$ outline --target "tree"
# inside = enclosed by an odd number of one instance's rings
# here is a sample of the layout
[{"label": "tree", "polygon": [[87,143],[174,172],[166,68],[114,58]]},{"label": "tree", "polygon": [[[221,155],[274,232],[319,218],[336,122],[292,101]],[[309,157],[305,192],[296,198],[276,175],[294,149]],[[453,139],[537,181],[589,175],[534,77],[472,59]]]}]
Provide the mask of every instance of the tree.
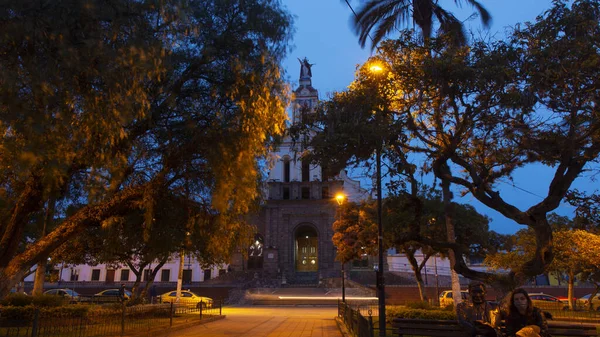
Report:
[{"label": "tree", "polygon": [[[556,228],[554,245],[555,257],[552,263],[547,267],[546,272],[553,272],[558,275],[566,273],[568,281],[568,299],[570,308],[574,310],[574,285],[577,279],[584,281],[593,279],[592,275],[597,273],[600,260],[600,253],[597,248],[600,241],[600,236],[583,230],[573,228],[574,221],[569,221],[569,227],[564,226],[564,222],[552,222],[553,227]],[[517,268],[535,255],[536,245],[535,231],[525,228],[514,235],[514,245],[508,250],[488,255],[485,260],[486,264],[496,270],[501,269],[508,270]],[[565,218],[553,214],[552,219],[561,221]]]},{"label": "tree", "polygon": [[355,259],[363,259],[363,254],[372,255],[377,255],[377,243],[378,229],[376,219],[376,205],[370,200],[361,202],[360,204],[349,202],[339,206],[340,217],[334,222],[333,227],[334,233],[332,239],[337,251],[336,255],[336,259],[342,263],[346,263]]},{"label": "tree", "polygon": [[[375,31],[372,41],[372,50],[376,47],[383,38],[402,25],[409,25],[411,20],[420,28],[423,38],[428,39],[432,36],[435,20],[440,24],[440,32],[451,36],[455,44],[466,44],[466,35],[464,31],[463,23],[450,12],[438,5],[437,1],[425,0],[410,1],[406,0],[370,0],[362,5],[355,16],[353,22],[361,47],[364,47],[371,31]],[[475,8],[480,16],[482,23],[487,27],[491,22],[491,16],[487,11],[478,1],[470,0],[464,0],[470,5]],[[460,6],[462,1],[458,0],[454,2]]]},{"label": "tree", "polygon": [[[236,1],[194,1],[157,5],[152,1],[113,1],[109,7],[102,1],[74,2],[65,0],[48,3],[29,1],[3,3],[0,45],[2,77],[0,84],[0,129],[2,136],[0,174],[0,295],[5,294],[26,270],[82,231],[140,211],[144,214],[144,231],[153,231],[156,208],[166,195],[174,195],[202,206],[202,212],[186,214],[188,220],[202,214],[211,214],[217,239],[223,240],[217,250],[229,248],[241,223],[239,215],[248,211],[258,198],[260,170],[257,162],[267,154],[273,141],[284,129],[287,88],[281,76],[280,64],[290,37],[291,18],[275,0]],[[64,217],[58,226],[42,238],[33,237],[19,250],[19,244],[24,244],[24,228],[30,223],[32,214],[39,213],[50,192],[58,193],[57,202],[76,205],[76,212]],[[173,225],[186,227],[187,221]]]},{"label": "tree", "polygon": [[[337,158],[332,162],[348,162],[362,158],[373,152],[373,144],[384,143],[383,151],[387,159],[398,149],[411,153],[421,153],[425,158],[423,172],[431,172],[442,181],[447,226],[452,224],[452,191],[449,184],[462,188],[461,194],[470,194],[483,204],[517,223],[532,229],[536,238],[536,253],[527,261],[513,269],[507,276],[472,270],[458,257],[453,268],[462,275],[510,289],[526,278],[541,274],[553,260],[553,236],[547,215],[559,206],[575,179],[598,161],[600,150],[600,139],[595,136],[600,128],[595,91],[598,86],[600,52],[595,46],[600,43],[600,3],[582,0],[576,2],[569,8],[560,0],[532,24],[515,31],[510,40],[491,43],[479,41],[466,48],[457,48],[440,39],[431,39],[427,47],[422,46],[412,32],[404,32],[400,39],[384,43],[375,57],[359,68],[355,81],[347,91],[336,95],[317,112],[313,126],[321,127],[322,131],[311,144],[317,149],[313,158],[327,162],[326,155]],[[497,185],[504,179],[511,179],[515,170],[528,165],[545,165],[555,170],[546,196],[539,202],[523,211],[501,194]],[[463,247],[451,242],[432,242],[421,236],[420,241],[453,251],[463,257]],[[384,76],[373,75],[369,70],[375,61],[385,69]],[[324,146],[325,139],[333,143]],[[351,133],[355,125],[361,126]]]},{"label": "tree", "polygon": [[[394,195],[386,198],[384,214],[385,236],[390,245],[407,256],[419,288],[421,300],[426,300],[424,292],[424,284],[421,272],[429,257],[439,253],[443,256],[448,256],[447,251],[424,243],[418,240],[408,240],[407,238],[416,234],[434,242],[445,241],[446,235],[444,208],[439,193],[422,191],[417,200],[406,194]],[[489,219],[479,213],[470,205],[454,203],[453,207],[457,241],[469,255],[464,257],[481,256],[487,254],[489,237],[488,225]],[[416,251],[421,251],[425,258],[419,263],[415,257]]]}]

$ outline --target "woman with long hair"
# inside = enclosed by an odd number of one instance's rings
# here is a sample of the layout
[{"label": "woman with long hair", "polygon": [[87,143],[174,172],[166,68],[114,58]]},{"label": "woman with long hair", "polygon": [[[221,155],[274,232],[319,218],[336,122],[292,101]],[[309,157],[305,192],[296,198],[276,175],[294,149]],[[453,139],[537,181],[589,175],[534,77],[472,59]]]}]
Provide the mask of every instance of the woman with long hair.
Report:
[{"label": "woman with long hair", "polygon": [[506,337],[552,337],[548,332],[547,323],[543,313],[539,308],[533,306],[533,304],[527,292],[523,288],[518,288],[511,292],[510,297],[510,301],[508,304],[508,313],[505,320],[506,326]]}]

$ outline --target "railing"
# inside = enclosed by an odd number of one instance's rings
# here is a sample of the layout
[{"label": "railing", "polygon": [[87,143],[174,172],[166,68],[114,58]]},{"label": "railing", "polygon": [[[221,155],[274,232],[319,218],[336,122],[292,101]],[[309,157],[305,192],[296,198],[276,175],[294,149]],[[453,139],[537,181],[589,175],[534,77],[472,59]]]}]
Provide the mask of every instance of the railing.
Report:
[{"label": "railing", "polygon": [[374,332],[372,316],[370,314],[367,318],[362,315],[359,307],[358,306],[354,308],[349,304],[339,301],[338,302],[338,315],[343,321],[345,325],[352,334],[353,336],[360,337],[374,337]]},{"label": "railing", "polygon": [[212,306],[207,307],[195,304],[177,304],[169,303],[149,305],[142,305],[129,307],[120,304],[104,306],[97,306],[91,311],[87,313],[60,313],[42,310],[38,308],[25,317],[14,319],[4,316],[0,310],[0,336],[13,337],[38,337],[71,336],[83,337],[110,336],[120,336],[133,333],[138,334],[168,328],[181,321],[188,321],[192,319],[200,320],[222,315],[222,301],[215,301]]}]

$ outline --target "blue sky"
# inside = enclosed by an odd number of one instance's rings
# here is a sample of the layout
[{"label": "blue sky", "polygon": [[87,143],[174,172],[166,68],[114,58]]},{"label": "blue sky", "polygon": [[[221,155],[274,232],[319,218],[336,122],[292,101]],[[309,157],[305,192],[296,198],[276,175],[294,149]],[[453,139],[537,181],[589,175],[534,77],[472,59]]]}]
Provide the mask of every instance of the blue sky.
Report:
[{"label": "blue sky", "polygon": [[[312,82],[314,87],[319,90],[320,99],[326,99],[331,92],[344,90],[353,80],[356,67],[367,60],[371,54],[369,45],[362,50],[350,23],[352,14],[345,2],[338,0],[283,0],[283,4],[295,18],[296,31],[294,35],[293,49],[283,64],[293,87],[297,86],[300,66],[297,59],[307,57],[311,63],[316,64],[312,68]],[[533,20],[551,6],[551,0],[479,0],[492,15],[493,21],[489,30],[485,30],[479,22],[479,18],[467,20],[473,12],[470,6],[456,7],[453,0],[439,1],[466,23],[471,32],[477,36],[491,36],[501,40],[515,24]],[[552,176],[552,170],[542,166],[533,166],[521,169],[516,173],[512,182],[507,181],[499,185],[501,194],[509,202],[524,210],[528,207],[540,201],[547,193],[548,184]],[[475,205],[478,211],[492,218],[490,228],[501,233],[512,233],[523,227],[480,204],[472,197],[468,195],[456,201]],[[565,215],[572,215],[570,208],[562,205],[556,212]],[[575,183],[580,187],[589,187],[589,180],[581,179]],[[356,10],[362,0],[351,0],[351,4]]]}]

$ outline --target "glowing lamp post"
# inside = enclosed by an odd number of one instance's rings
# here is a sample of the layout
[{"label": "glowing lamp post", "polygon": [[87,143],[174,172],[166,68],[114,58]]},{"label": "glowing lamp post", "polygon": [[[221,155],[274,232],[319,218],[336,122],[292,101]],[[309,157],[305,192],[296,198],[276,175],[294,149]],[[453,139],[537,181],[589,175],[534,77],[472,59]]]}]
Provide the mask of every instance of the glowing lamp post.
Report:
[{"label": "glowing lamp post", "polygon": [[[376,148],[376,171],[377,205],[378,242],[378,267],[376,271],[376,283],[378,299],[379,319],[379,336],[386,336],[385,299],[385,293],[383,268],[384,264],[383,259],[383,239],[382,216],[382,197],[381,174],[381,150],[382,144],[378,144]],[[369,67],[369,71],[375,74],[379,74],[383,73],[384,69],[381,65],[375,63]]]},{"label": "glowing lamp post", "polygon": [[[345,302],[345,266],[344,268],[345,262],[341,260],[342,285],[342,302],[346,303]],[[339,207],[340,215],[339,219],[342,221],[342,211],[341,207],[345,199],[345,195],[340,193],[338,193],[335,197]]]}]

